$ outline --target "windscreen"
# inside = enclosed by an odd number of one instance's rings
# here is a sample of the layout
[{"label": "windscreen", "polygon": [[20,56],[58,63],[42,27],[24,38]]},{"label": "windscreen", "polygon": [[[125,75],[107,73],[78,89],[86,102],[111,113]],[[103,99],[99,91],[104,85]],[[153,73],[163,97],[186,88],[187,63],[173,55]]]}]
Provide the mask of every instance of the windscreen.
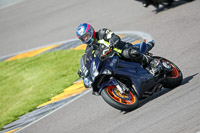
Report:
[{"label": "windscreen", "polygon": [[80,62],[80,67],[83,73],[84,68],[85,70],[86,60],[86,54],[85,54],[81,57]]}]

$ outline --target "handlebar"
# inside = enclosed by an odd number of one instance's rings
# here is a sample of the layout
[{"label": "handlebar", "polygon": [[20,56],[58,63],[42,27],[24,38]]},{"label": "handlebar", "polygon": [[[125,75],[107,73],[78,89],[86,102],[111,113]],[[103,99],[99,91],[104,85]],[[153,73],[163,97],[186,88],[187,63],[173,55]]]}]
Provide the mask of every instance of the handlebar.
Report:
[{"label": "handlebar", "polygon": [[111,49],[100,57],[102,57],[106,56],[108,54],[112,51],[112,48],[109,48]]}]

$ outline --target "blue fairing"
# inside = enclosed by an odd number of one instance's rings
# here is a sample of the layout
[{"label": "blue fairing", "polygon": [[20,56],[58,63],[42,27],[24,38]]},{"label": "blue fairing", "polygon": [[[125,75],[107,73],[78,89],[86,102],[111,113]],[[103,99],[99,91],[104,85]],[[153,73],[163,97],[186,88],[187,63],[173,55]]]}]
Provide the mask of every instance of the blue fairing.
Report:
[{"label": "blue fairing", "polygon": [[132,62],[128,62],[121,60],[119,60],[117,69],[115,69],[115,73],[116,75],[120,75],[128,78],[131,79],[133,85],[135,86],[136,92],[138,95],[142,95],[143,92],[146,91],[148,85],[148,89],[151,85],[152,86],[156,83],[152,82],[153,83],[149,82],[150,83],[146,86],[147,81],[152,80],[153,82],[153,78],[152,74],[149,74],[146,69],[143,69],[141,65],[138,63]]},{"label": "blue fairing", "polygon": [[[153,78],[152,74],[149,74],[146,69],[145,69],[138,63],[121,60],[118,56],[113,56],[115,57],[110,58],[99,68],[100,72],[101,75],[105,69],[107,69],[113,72],[113,75],[118,76],[124,77],[131,80],[133,85],[134,85],[136,90],[135,90],[138,96],[141,97],[144,92],[145,91],[151,87],[155,85],[155,82]],[[110,80],[110,81],[105,82],[107,83],[102,84],[100,89],[99,90],[99,94],[103,88],[110,85],[116,85],[116,82],[111,79]]]},{"label": "blue fairing", "polygon": [[[142,67],[139,63],[127,61],[121,59],[116,55],[111,57],[107,57],[103,60],[101,59],[97,56],[95,57],[91,54],[90,56],[85,56],[89,59],[86,64],[86,68],[90,71],[90,75],[87,77],[83,77],[88,80],[88,83],[92,83],[91,85],[94,91],[98,92],[100,95],[102,90],[103,89],[107,86],[113,85],[117,85],[120,78],[123,78],[123,80],[128,81],[129,85],[131,85],[138,96],[140,98],[142,97],[143,93],[147,90],[152,88],[155,84],[159,82],[160,81],[155,81],[152,74],[149,74],[147,70]],[[142,49],[142,44],[141,42],[140,49],[145,51],[145,43]],[[89,51],[88,54],[89,55]]]}]

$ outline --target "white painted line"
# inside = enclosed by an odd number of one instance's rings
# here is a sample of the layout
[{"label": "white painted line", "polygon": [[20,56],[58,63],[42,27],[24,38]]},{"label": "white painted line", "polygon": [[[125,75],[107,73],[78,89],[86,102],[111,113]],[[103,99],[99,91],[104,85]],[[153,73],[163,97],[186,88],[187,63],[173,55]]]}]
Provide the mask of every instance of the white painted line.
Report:
[{"label": "white painted line", "polygon": [[2,9],[16,4],[25,0],[0,0],[0,9]]},{"label": "white painted line", "polygon": [[152,40],[153,38],[151,35],[143,32],[137,31],[122,31],[118,32],[114,32],[117,34],[129,34],[138,35],[144,38],[144,40],[145,38],[147,42]]},{"label": "white painted line", "polygon": [[54,110],[40,118],[33,122],[32,122],[29,124],[23,127],[16,131],[16,133],[19,132],[24,129],[35,123],[48,116],[52,114],[62,108],[66,106],[79,98],[83,96],[92,90],[91,88],[86,91],[82,93],[78,96],[65,104]]},{"label": "white painted line", "polygon": [[[49,44],[38,47],[31,49],[18,52],[16,52],[16,53],[4,56],[1,56],[0,59],[13,56],[23,53],[24,53],[35,50],[46,47],[54,45],[67,43],[69,42],[78,40],[78,38],[74,38],[74,39],[67,40],[59,42]],[[138,35],[144,37],[144,39],[148,40],[147,41],[147,42],[152,40],[152,36],[146,33],[138,31],[121,31],[117,32],[114,33],[118,34],[131,34]]]},{"label": "white painted line", "polygon": [[17,52],[13,54],[2,56],[1,55],[0,59],[8,57],[11,57],[19,54],[24,53],[35,50],[43,48],[54,45],[68,43],[66,42],[75,41],[79,39],[74,38],[76,39],[72,39],[59,42],[49,44],[34,48],[31,49],[18,52]]}]

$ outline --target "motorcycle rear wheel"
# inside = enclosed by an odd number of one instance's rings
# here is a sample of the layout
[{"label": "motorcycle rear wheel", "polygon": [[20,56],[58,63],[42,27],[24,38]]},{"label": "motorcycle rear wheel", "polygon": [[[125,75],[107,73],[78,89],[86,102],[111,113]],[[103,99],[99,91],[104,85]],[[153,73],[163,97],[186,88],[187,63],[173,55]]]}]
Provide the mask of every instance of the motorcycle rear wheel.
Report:
[{"label": "motorcycle rear wheel", "polygon": [[133,110],[137,108],[139,104],[139,101],[137,95],[132,91],[130,91],[125,94],[121,94],[114,84],[113,86],[108,86],[102,90],[101,95],[105,102],[106,102],[113,107],[119,110],[125,111],[129,111]]},{"label": "motorcycle rear wheel", "polygon": [[[178,67],[179,66],[177,66],[172,62],[164,58],[162,58],[163,63],[164,61],[169,62],[172,67],[173,67],[173,71],[169,73],[166,75],[166,79],[162,82],[163,86],[163,87],[167,88],[171,88],[171,89],[176,87],[180,85],[181,84],[183,79],[183,75],[181,71]],[[153,57],[159,59],[162,57]]]}]

